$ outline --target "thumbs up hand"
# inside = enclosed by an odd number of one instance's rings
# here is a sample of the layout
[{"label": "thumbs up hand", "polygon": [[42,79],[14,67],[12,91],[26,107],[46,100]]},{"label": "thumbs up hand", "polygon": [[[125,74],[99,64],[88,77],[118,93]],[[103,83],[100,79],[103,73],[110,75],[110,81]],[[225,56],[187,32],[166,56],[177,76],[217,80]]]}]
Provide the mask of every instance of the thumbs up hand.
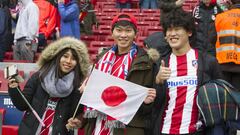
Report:
[{"label": "thumbs up hand", "polygon": [[169,79],[171,74],[171,69],[165,66],[165,63],[162,59],[161,64],[161,65],[158,73],[156,77],[156,83],[159,84],[163,84],[165,80]]}]

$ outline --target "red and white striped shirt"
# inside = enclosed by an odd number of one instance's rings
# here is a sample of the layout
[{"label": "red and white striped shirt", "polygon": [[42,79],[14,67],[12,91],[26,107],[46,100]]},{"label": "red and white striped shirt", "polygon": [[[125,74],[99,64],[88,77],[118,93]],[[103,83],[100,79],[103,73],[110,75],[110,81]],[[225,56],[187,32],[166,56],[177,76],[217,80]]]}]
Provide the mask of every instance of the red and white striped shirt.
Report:
[{"label": "red and white striped shirt", "polygon": [[190,49],[186,54],[181,56],[177,56],[173,54],[170,55],[169,63],[169,67],[171,70],[171,76],[167,81],[168,85],[167,94],[167,104],[164,112],[161,132],[165,134],[183,134],[192,133],[196,131],[196,125],[198,121],[198,110],[196,102],[197,88],[197,67],[198,53],[195,49]]}]

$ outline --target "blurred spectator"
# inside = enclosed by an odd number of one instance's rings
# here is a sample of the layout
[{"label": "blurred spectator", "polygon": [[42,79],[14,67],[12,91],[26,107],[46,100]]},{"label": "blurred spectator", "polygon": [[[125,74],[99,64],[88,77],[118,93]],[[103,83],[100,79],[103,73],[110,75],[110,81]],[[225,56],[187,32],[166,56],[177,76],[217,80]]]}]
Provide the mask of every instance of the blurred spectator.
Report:
[{"label": "blurred spectator", "polygon": [[7,50],[11,45],[11,32],[12,28],[11,25],[11,16],[8,5],[8,0],[0,0],[0,19],[1,17],[0,22],[0,62],[2,62],[4,58],[4,55]]},{"label": "blurred spectator", "polygon": [[217,34],[215,28],[215,21],[216,15],[222,11],[219,6],[215,3],[211,3],[211,0],[201,0],[199,4],[199,5],[196,6],[193,11],[193,16],[195,20],[196,26],[196,32],[197,36],[196,37],[196,45],[200,47],[202,49],[206,51],[210,54],[214,56],[215,56],[215,45],[217,37]]},{"label": "blurred spectator", "polygon": [[127,9],[131,8],[131,0],[116,0],[116,8],[121,8],[119,9],[127,8],[129,8]]},{"label": "blurred spectator", "polygon": [[147,37],[144,40],[144,45],[148,48],[152,48],[156,49],[159,53],[160,55],[161,53],[161,57],[163,57],[168,54],[171,49],[165,38],[165,36],[163,32],[162,31],[160,32],[156,32],[151,34]]},{"label": "blurred spectator", "polygon": [[84,18],[80,17],[81,25],[82,27],[80,28],[81,32],[86,33],[84,34],[89,35],[93,34],[92,31],[92,26],[95,25],[97,26],[95,27],[98,27],[98,23],[95,12],[93,6],[89,0],[84,0],[84,3],[81,3],[82,6],[80,6],[84,8],[81,8],[81,14],[80,16],[82,15],[83,17]]},{"label": "blurred spectator", "polygon": [[91,0],[91,4],[93,5],[93,9],[94,8],[97,2],[97,0]]},{"label": "blurred spectator", "polygon": [[217,33],[216,52],[216,56],[221,67],[224,75],[225,79],[229,82],[239,90],[240,90],[240,82],[239,84],[240,76],[240,46],[239,48],[240,42],[240,0],[231,0],[232,4],[232,8],[229,10],[217,15],[215,22],[215,25]]},{"label": "blurred spectator", "polygon": [[162,12],[168,12],[175,8],[181,7],[185,1],[186,0],[158,0],[159,2],[159,6]]},{"label": "blurred spectator", "polygon": [[157,9],[158,7],[157,0],[140,0],[140,5],[142,9]]},{"label": "blurred spectator", "polygon": [[78,39],[80,39],[80,34],[79,17],[80,11],[79,7],[78,2],[77,0],[58,0],[58,10],[61,18],[60,27],[60,35],[61,37],[68,36],[74,37]]},{"label": "blurred spectator", "polygon": [[219,5],[220,8],[224,11],[228,10],[231,5],[231,0],[212,0],[212,3],[217,3],[215,4]]},{"label": "blurred spectator", "polygon": [[50,39],[51,37],[54,33],[57,26],[57,21],[61,21],[59,20],[58,19],[58,12],[57,7],[56,7],[51,3],[49,1],[43,0],[34,0],[34,3],[38,6],[39,10],[39,36],[38,40],[39,42],[39,46],[46,46],[47,44],[47,39]]},{"label": "blurred spectator", "polygon": [[11,12],[12,17],[15,18],[18,16],[18,18],[15,32],[14,39],[13,54],[14,60],[26,60],[30,62],[33,62],[34,58],[34,55],[37,50],[38,45],[37,42],[38,32],[39,24],[38,26],[39,20],[39,10],[36,4],[31,1],[33,0],[19,0],[19,1],[22,6],[18,14]]}]

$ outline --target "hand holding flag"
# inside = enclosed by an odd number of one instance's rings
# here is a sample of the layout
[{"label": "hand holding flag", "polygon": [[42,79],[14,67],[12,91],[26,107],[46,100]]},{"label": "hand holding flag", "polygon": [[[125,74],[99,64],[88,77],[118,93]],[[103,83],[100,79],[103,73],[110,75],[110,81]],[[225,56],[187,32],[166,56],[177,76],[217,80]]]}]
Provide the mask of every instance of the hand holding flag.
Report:
[{"label": "hand holding flag", "polygon": [[145,104],[149,104],[153,102],[155,100],[156,96],[156,89],[151,88],[148,90],[148,94],[144,101]]},{"label": "hand holding flag", "polygon": [[79,89],[80,93],[84,93],[83,92],[86,86],[87,82],[89,78],[88,76],[83,82]]},{"label": "hand holding flag", "polygon": [[68,119],[68,124],[67,122],[66,127],[69,131],[70,129],[73,130],[71,129],[81,128],[82,126],[83,117],[82,119],[80,118],[75,117],[77,118],[72,118]]},{"label": "hand holding flag", "polygon": [[95,69],[94,69],[89,78],[88,82],[80,100],[80,103],[89,107],[93,108],[98,111],[108,115],[117,120],[123,122],[121,123],[127,124],[131,121],[137,111],[145,99],[146,99],[146,104],[152,103],[154,99],[156,94],[153,93],[157,92],[153,89],[150,89],[133,83],[116,77],[100,71]]}]

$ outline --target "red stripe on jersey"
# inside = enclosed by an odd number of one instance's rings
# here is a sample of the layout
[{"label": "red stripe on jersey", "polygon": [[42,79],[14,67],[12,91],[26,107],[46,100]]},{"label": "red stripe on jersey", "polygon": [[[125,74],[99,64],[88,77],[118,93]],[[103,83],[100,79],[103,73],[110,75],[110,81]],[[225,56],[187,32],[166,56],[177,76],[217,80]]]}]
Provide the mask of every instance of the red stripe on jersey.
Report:
[{"label": "red stripe on jersey", "polygon": [[[113,67],[112,65],[111,75],[116,76],[118,76],[120,68],[121,68],[125,55],[116,55],[115,61]],[[120,78],[124,78],[124,74],[122,71],[121,74],[119,77]]]},{"label": "red stripe on jersey", "polygon": [[167,104],[164,109],[165,109],[163,116],[163,121],[161,129],[161,132],[165,134],[185,134],[192,133],[196,131],[196,124],[198,120],[198,109],[196,104],[197,88],[197,65],[198,55],[196,50],[191,49],[186,55],[181,56],[177,56],[173,54],[170,55],[169,62],[169,68],[170,66],[172,72],[170,77],[167,81],[168,85],[167,94]]},{"label": "red stripe on jersey", "polygon": [[[105,66],[106,65],[108,66],[105,68],[105,70],[101,70],[101,71],[106,72],[108,71],[110,66],[111,66],[111,64],[102,64],[103,69],[104,69]],[[109,57],[110,62],[112,62],[115,56],[113,53],[108,54],[110,55],[110,59]],[[108,55],[107,54],[107,56],[108,56]]]},{"label": "red stripe on jersey", "polygon": [[[179,129],[180,129],[182,116],[184,105],[185,101],[186,103],[186,97],[185,99],[187,92],[187,86],[183,86],[181,87],[177,87],[177,96],[176,101],[175,108],[172,115],[172,120],[170,131],[170,133],[179,133]],[[187,74],[187,59],[186,55],[182,55],[184,56],[178,56],[177,59],[177,76],[186,76]],[[181,119],[179,119],[180,117]]]},{"label": "red stripe on jersey", "polygon": [[103,120],[102,119],[101,130],[99,134],[100,135],[109,135],[110,133],[109,134],[110,130],[108,128],[104,128],[104,126],[106,122],[107,121]]},{"label": "red stripe on jersey", "polygon": [[[171,100],[170,99],[169,93],[169,89],[167,87],[166,97],[167,95],[166,100],[167,101]],[[166,117],[166,111],[164,111],[162,117],[161,121],[163,122],[165,117]],[[167,110],[168,104],[169,106],[168,102],[167,102],[164,108],[164,110]],[[160,131],[162,131],[163,125],[163,123],[161,123]]]},{"label": "red stripe on jersey", "polygon": [[[198,119],[198,115],[195,115],[199,113],[198,111],[197,102],[196,104],[196,99],[198,92],[198,91],[197,89],[194,95],[194,98],[192,110],[191,121],[189,128],[189,132],[191,133],[196,131],[196,127],[195,124],[197,123]],[[194,50],[195,52],[196,59],[198,59],[198,51]]]}]

